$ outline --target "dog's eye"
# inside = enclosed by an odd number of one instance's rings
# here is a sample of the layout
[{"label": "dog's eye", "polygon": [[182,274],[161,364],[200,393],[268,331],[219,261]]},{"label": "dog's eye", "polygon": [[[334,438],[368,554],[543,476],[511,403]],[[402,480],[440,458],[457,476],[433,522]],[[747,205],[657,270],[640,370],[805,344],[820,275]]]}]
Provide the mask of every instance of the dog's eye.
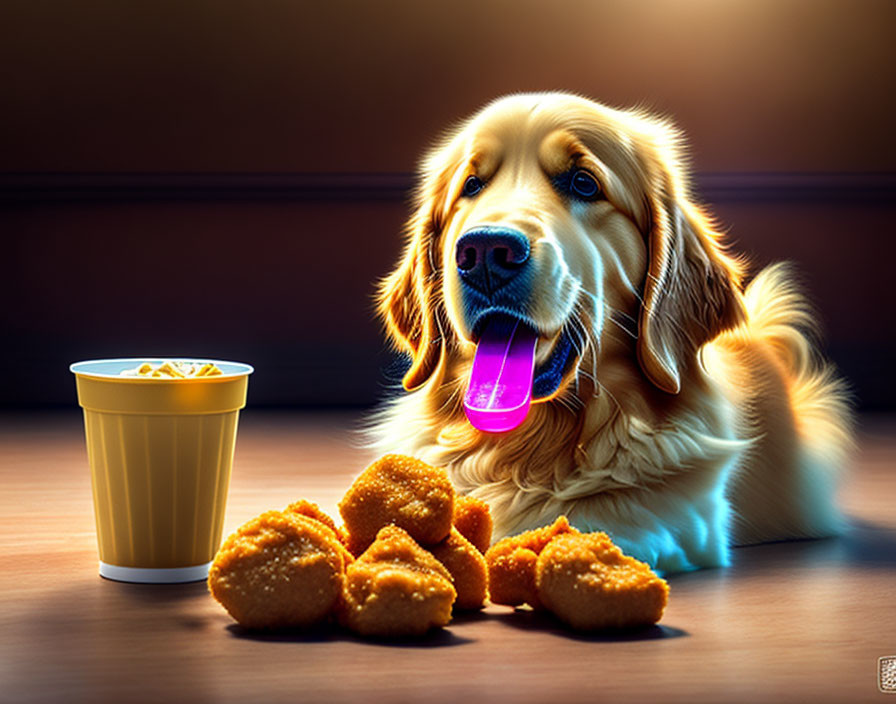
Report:
[{"label": "dog's eye", "polygon": [[599,195],[600,189],[596,180],[592,174],[585,170],[580,169],[572,173],[570,181],[570,191],[576,197],[583,200],[593,200]]},{"label": "dog's eye", "polygon": [[462,195],[466,197],[472,197],[478,194],[484,188],[484,183],[479,177],[472,175],[465,180],[462,191]]},{"label": "dog's eye", "polygon": [[601,191],[599,183],[591,173],[584,169],[571,169],[552,178],[552,183],[558,192],[580,201],[597,201],[601,196]]}]

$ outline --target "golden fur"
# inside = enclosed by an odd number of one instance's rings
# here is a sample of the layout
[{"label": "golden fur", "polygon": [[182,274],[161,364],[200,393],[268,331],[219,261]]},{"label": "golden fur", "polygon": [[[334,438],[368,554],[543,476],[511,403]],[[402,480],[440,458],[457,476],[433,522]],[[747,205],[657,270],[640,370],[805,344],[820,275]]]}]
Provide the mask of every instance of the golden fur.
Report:
[{"label": "golden fur", "polygon": [[[459,491],[487,500],[495,518],[495,539],[548,523],[563,514],[580,529],[606,531],[627,552],[666,572],[728,563],[730,545],[834,534],[843,524],[832,500],[837,476],[851,442],[851,417],[842,384],[811,346],[815,322],[786,265],[768,267],[743,289],[745,262],[726,252],[719,229],[690,196],[678,133],[669,123],[639,111],[617,111],[575,95],[552,93],[509,96],[494,102],[447,134],[424,161],[404,254],[395,271],[381,282],[377,303],[391,341],[412,360],[403,382],[406,391],[379,411],[370,430],[376,451],[408,453],[447,470]],[[524,424],[504,435],[485,434],[470,426],[461,407],[475,348],[462,311],[454,255],[455,241],[473,226],[497,225],[514,227],[530,240],[536,284],[527,308],[538,327],[537,363],[547,358],[565,326],[574,321],[588,333],[572,370],[552,397],[534,403]],[[558,194],[550,177],[572,167],[588,169],[599,181],[603,197],[592,203],[572,202]],[[474,173],[488,185],[474,198],[460,198],[464,180]]]}]

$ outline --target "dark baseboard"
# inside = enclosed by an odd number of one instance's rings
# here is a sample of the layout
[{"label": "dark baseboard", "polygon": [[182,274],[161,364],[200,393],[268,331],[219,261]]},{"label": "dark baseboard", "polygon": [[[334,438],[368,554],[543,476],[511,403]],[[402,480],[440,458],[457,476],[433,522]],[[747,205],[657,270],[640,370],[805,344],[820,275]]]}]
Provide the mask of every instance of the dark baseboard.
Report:
[{"label": "dark baseboard", "polygon": [[368,174],[338,173],[326,174],[292,173],[35,173],[0,173],[0,202],[67,201],[381,201],[401,201],[409,195],[413,179],[407,174],[372,173]]},{"label": "dark baseboard", "polygon": [[[381,201],[404,202],[409,198],[414,184],[414,175],[407,173],[131,173],[120,172],[98,173],[0,172],[0,204],[64,201],[310,201],[333,202]],[[794,202],[891,204],[896,202],[896,172],[876,172],[862,173],[840,172],[813,173],[803,172],[718,172],[696,174],[694,190],[699,200],[706,202]]]},{"label": "dark baseboard", "polygon": [[711,202],[732,202],[737,201],[770,202],[869,203],[891,204],[896,202],[896,173],[892,172],[780,172],[776,173],[750,172],[704,173],[696,175],[694,189],[701,199]]}]

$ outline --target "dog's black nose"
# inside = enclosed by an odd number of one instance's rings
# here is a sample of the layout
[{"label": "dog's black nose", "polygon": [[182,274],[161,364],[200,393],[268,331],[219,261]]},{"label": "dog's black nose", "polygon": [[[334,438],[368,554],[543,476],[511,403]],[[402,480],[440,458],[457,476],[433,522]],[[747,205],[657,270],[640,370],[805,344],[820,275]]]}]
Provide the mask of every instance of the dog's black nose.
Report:
[{"label": "dog's black nose", "polygon": [[528,238],[516,230],[499,227],[479,227],[469,231],[459,238],[456,248],[456,261],[459,275],[464,282],[488,295],[498,290],[519,274],[524,268],[529,259],[530,247]]}]

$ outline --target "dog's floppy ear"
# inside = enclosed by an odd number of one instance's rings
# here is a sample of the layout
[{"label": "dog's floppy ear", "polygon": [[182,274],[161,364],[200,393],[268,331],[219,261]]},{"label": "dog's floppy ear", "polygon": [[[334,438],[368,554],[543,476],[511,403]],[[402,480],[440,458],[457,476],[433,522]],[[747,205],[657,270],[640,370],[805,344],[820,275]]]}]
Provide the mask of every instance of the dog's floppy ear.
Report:
[{"label": "dog's floppy ear", "polygon": [[[410,354],[412,363],[403,380],[404,389],[411,391],[426,382],[438,366],[445,349],[445,324],[442,316],[438,284],[441,280],[439,256],[434,250],[438,243],[445,188],[445,175],[425,168],[417,195],[417,209],[406,225],[406,247],[397,268],[380,283],[377,299],[377,312],[385,322],[388,335],[399,350]],[[435,162],[435,156],[430,156],[430,163]]]},{"label": "dog's floppy ear", "polygon": [[720,243],[721,234],[715,231],[709,218],[687,199],[674,156],[670,154],[662,165],[661,182],[648,189],[651,213],[648,243],[649,260],[640,315],[637,354],[644,373],[660,389],[673,394],[680,392],[682,371],[696,361],[697,350],[720,333],[741,323],[746,317],[740,289],[740,263],[725,254]]}]

